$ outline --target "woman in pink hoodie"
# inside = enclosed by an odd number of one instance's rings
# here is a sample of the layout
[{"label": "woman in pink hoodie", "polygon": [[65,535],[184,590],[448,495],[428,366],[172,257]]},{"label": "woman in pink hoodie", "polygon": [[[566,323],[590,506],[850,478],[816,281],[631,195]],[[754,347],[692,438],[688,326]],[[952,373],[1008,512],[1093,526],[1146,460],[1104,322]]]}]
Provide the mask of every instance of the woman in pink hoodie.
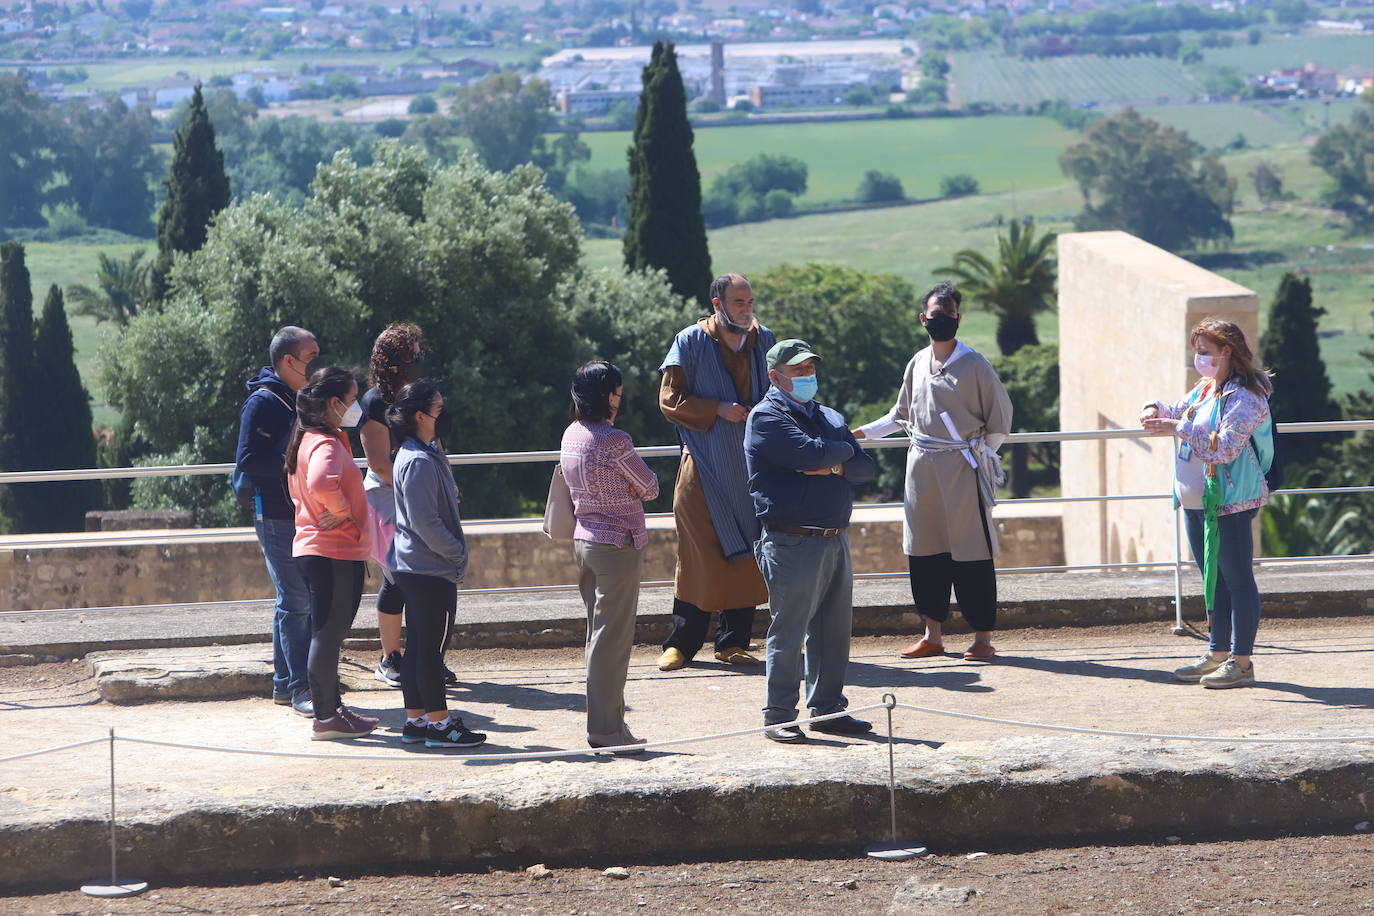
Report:
[{"label": "woman in pink hoodie", "polygon": [[339,690],[338,665],[340,649],[359,608],[370,545],[368,510],[362,475],[353,460],[352,451],[341,429],[356,426],[361,416],[356,379],[350,372],[337,366],[317,370],[297,395],[297,427],[286,450],[285,468],[295,511],[296,532],[292,552],[309,588],[313,631],[307,667],[314,703],[313,741],[367,736],[378,726],[379,719],[358,714],[343,705]]}]

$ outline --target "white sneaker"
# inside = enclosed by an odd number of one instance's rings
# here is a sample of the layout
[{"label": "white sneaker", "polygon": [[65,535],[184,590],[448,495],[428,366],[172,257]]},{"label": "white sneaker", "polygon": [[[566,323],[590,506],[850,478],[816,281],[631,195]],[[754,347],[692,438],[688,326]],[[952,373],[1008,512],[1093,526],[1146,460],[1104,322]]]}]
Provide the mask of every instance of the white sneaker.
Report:
[{"label": "white sneaker", "polygon": [[1214,672],[1223,665],[1223,661],[1216,661],[1212,659],[1209,653],[1204,653],[1198,661],[1192,664],[1175,669],[1173,673],[1176,679],[1184,682],[1193,683],[1199,682],[1201,678]]},{"label": "white sneaker", "polygon": [[1200,678],[1200,682],[1205,688],[1220,689],[1248,686],[1252,686],[1256,683],[1253,664],[1244,668],[1233,658],[1229,658],[1213,673]]}]

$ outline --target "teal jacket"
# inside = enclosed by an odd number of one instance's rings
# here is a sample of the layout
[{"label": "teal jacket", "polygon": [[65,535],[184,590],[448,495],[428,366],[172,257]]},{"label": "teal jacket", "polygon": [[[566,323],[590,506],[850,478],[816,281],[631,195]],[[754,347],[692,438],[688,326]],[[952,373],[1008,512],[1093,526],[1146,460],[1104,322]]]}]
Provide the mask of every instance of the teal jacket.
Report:
[{"label": "teal jacket", "polygon": [[[1224,385],[1221,397],[1212,397],[1207,394],[1210,383],[1205,379],[1176,404],[1156,403],[1162,416],[1179,419],[1176,437],[1189,444],[1201,461],[1216,466],[1223,501],[1218,515],[1232,514],[1265,505],[1270,495],[1264,473],[1272,463],[1274,452],[1274,429],[1267,396],[1254,393],[1233,378]],[[1217,430],[1217,448],[1211,448],[1211,432]],[[1208,411],[1207,421],[1198,421],[1197,416]]]}]

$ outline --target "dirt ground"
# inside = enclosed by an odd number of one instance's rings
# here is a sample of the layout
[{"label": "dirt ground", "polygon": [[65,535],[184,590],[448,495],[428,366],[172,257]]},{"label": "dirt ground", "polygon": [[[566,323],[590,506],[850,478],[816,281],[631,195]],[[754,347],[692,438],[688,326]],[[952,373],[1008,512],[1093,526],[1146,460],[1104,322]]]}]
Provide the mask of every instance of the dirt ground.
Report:
[{"label": "dirt ground", "polygon": [[[935,854],[905,862],[884,862],[860,857],[708,862],[639,862],[551,865],[551,875],[535,880],[518,865],[478,874],[439,871],[363,876],[346,873],[294,875],[231,885],[152,887],[142,897],[99,901],[74,890],[0,900],[0,911],[19,916],[59,914],[258,914],[287,913],[451,916],[456,913],[587,914],[743,912],[770,914],[1055,914],[1137,913],[1142,914],[1204,913],[1333,916],[1374,912],[1374,836],[1354,834],[1345,836],[1289,837],[1168,845],[1091,847],[1051,850]],[[603,876],[604,867],[625,866],[628,878]]]}]

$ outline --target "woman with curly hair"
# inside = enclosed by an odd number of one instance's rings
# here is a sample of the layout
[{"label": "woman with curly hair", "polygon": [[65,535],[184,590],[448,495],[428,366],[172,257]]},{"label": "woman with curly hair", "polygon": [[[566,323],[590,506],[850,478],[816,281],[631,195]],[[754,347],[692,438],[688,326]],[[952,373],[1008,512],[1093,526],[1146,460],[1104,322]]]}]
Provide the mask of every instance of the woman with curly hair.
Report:
[{"label": "woman with curly hair", "polygon": [[[368,466],[365,485],[368,500],[381,522],[388,526],[394,525],[396,513],[393,483],[393,463],[403,438],[388,428],[385,411],[393,404],[400,389],[423,376],[423,361],[427,352],[423,332],[412,322],[396,322],[387,326],[375,339],[370,358],[370,375],[373,386],[359,399],[364,419],[359,431]],[[395,688],[401,686],[401,636],[404,599],[392,572],[381,563],[383,582],[377,598],[378,625],[381,639],[381,656],[374,672],[375,679]],[[456,683],[456,677],[445,667],[446,683]]]}]

